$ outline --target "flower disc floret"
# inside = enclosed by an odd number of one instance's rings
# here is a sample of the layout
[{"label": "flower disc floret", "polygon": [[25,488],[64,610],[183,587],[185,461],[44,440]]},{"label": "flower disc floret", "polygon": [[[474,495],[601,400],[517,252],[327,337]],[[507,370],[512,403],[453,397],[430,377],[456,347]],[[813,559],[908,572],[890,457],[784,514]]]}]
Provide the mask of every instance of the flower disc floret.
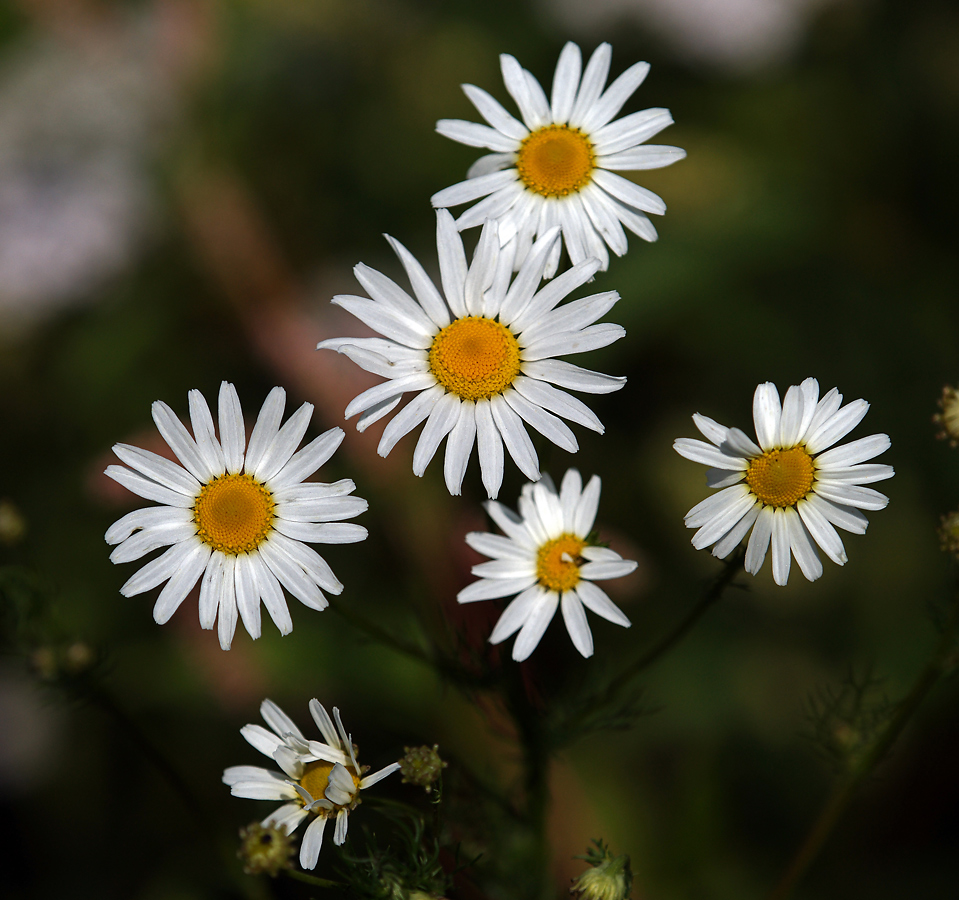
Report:
[{"label": "flower disc floret", "polygon": [[432,341],[428,356],[430,371],[447,390],[464,400],[476,401],[500,394],[513,383],[520,370],[520,349],[517,339],[507,327],[495,320],[479,316],[470,316],[456,320],[441,330]]},{"label": "flower disc floret", "polygon": [[812,486],[816,474],[812,458],[803,446],[793,448],[769,451],[760,456],[750,460],[746,472],[746,482],[753,493],[764,505],[781,508],[794,506],[797,502],[807,496]]},{"label": "flower disc floret", "polygon": [[536,569],[538,582],[548,590],[561,592],[571,590],[580,582],[580,565],[584,562],[581,553],[586,546],[586,541],[576,535],[565,533],[559,537],[544,543],[537,552],[537,562]]},{"label": "flower disc floret", "polygon": [[517,153],[516,165],[521,181],[532,191],[545,197],[563,197],[580,191],[590,183],[595,164],[595,155],[592,143],[581,130],[564,125],[552,124],[536,130],[524,138]]},{"label": "flower disc floret", "polygon": [[245,474],[227,475],[213,479],[202,487],[193,508],[193,517],[200,540],[217,550],[230,555],[254,552],[272,531],[275,505],[272,494],[266,487],[251,476]]}]

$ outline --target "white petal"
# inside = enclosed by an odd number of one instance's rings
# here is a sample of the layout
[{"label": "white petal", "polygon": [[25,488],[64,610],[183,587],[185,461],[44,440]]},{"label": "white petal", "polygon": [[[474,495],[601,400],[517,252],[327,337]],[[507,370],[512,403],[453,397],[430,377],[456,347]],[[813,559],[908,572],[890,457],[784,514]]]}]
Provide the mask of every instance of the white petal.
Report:
[{"label": "white petal", "polygon": [[806,444],[808,452],[815,454],[827,449],[851,431],[862,420],[869,408],[869,404],[862,399],[849,403],[811,432]]},{"label": "white petal", "polygon": [[520,631],[513,646],[512,657],[515,661],[520,662],[528,658],[540,641],[555,613],[559,598],[555,592],[549,592],[544,594],[533,608]]},{"label": "white petal", "polygon": [[764,452],[776,448],[779,437],[781,414],[781,408],[778,391],[773,383],[767,382],[758,385],[754,394],[753,407],[754,424],[758,442]]},{"label": "white petal", "polygon": [[815,461],[817,468],[824,470],[833,467],[847,467],[856,465],[879,455],[890,448],[891,442],[887,434],[874,434],[832,449],[818,455]]},{"label": "white petal", "polygon": [[739,521],[712,549],[711,554],[720,559],[724,559],[733,549],[739,545],[743,538],[756,521],[762,508],[757,502]]},{"label": "white petal", "polygon": [[192,508],[195,502],[196,496],[183,494],[163,486],[132,471],[123,466],[111,465],[103,473],[139,496],[175,507]]},{"label": "white petal", "polygon": [[215,435],[213,418],[206,400],[200,392],[194,389],[190,391],[188,396],[192,428],[197,447],[204,466],[199,472],[202,481],[207,481],[214,476],[221,474],[225,471],[225,462],[222,449]]},{"label": "white petal", "polygon": [[128,597],[150,590],[171,577],[184,562],[200,547],[206,546],[197,540],[187,540],[174,545],[164,552],[161,556],[147,564],[129,579],[120,589],[120,593]]},{"label": "white petal", "polygon": [[584,131],[591,133],[605,125],[618,113],[624,104],[647,76],[650,68],[648,62],[639,62],[632,65],[616,79],[604,92],[597,102],[590,107],[586,112],[581,126]]},{"label": "white petal", "polygon": [[477,449],[481,470],[483,484],[490,498],[495,498],[501,486],[504,472],[504,460],[503,441],[493,419],[490,402],[480,401],[475,404],[474,411]]},{"label": "white petal", "polygon": [[309,870],[315,869],[322,844],[322,838],[326,823],[326,818],[318,815],[307,828],[302,839],[299,856],[299,861],[302,868]]},{"label": "white petal", "polygon": [[592,172],[595,184],[630,208],[644,212],[660,215],[666,212],[666,204],[657,194],[632,182],[621,176],[606,170],[598,168]]},{"label": "white petal", "polygon": [[[460,120],[442,119],[436,122],[435,130],[440,134],[450,139],[469,146],[486,148],[497,152],[511,152],[518,149],[518,141],[486,125]],[[451,205],[438,198],[445,192],[441,192],[430,199],[434,206],[442,206]]]},{"label": "white petal", "polygon": [[520,593],[506,608],[497,622],[489,639],[489,643],[496,644],[502,642],[520,629],[527,620],[536,606],[548,602],[548,596],[541,586],[533,585]]},{"label": "white petal", "polygon": [[847,558],[842,541],[835,529],[815,503],[803,500],[797,504],[798,512],[812,537],[832,561],[841,566],[847,562]]},{"label": "white petal", "polygon": [[626,378],[606,375],[585,369],[563,360],[551,359],[522,362],[521,371],[529,377],[549,382],[560,387],[583,392],[599,394],[610,393],[620,389],[626,384]]},{"label": "white petal", "polygon": [[447,393],[439,399],[429,416],[417,442],[413,457],[413,471],[416,476],[422,476],[442,440],[454,427],[458,419],[462,402],[455,394]]},{"label": "white petal", "polygon": [[285,406],[286,392],[282,387],[274,387],[268,395],[261,408],[251,435],[248,449],[245,460],[245,471],[254,474],[261,460],[277,437]]},{"label": "white petal", "polygon": [[235,387],[224,380],[220,386],[218,412],[220,439],[227,471],[231,474],[238,474],[243,469],[245,442],[245,429],[240,402]]},{"label": "white petal", "polygon": [[154,609],[154,619],[159,624],[166,624],[202,575],[211,554],[211,548],[207,545],[197,542],[183,542],[191,547],[192,552],[181,561],[158,596]]},{"label": "white petal", "polygon": [[749,574],[756,575],[761,568],[769,545],[773,527],[773,507],[764,507],[757,517],[747,547],[745,562],[745,569]]},{"label": "white petal", "polygon": [[563,593],[561,599],[561,608],[565,625],[575,647],[582,656],[587,658],[593,655],[593,638],[586,617],[583,605],[575,591],[570,590]]},{"label": "white petal", "polygon": [[841,505],[870,510],[881,510],[888,504],[888,497],[872,489],[853,485],[817,481],[812,488],[815,494]]},{"label": "white petal", "polygon": [[597,165],[605,169],[634,171],[655,169],[668,166],[688,156],[685,150],[678,147],[666,145],[644,145],[631,147],[608,155],[599,155],[596,161]]},{"label": "white petal", "polygon": [[571,113],[579,84],[582,65],[580,49],[574,42],[567,42],[562,49],[554,74],[551,96],[551,106],[552,120],[558,124],[562,124],[567,122]]},{"label": "white petal", "polygon": [[157,401],[152,404],[151,412],[155,423],[162,436],[186,468],[200,481],[206,481],[211,475],[210,466],[185,427],[169,407],[161,401]]},{"label": "white petal", "polygon": [[570,126],[578,127],[598,101],[605,85],[609,70],[611,59],[611,46],[607,43],[602,43],[596,48],[586,66],[569,119]]},{"label": "white petal", "polygon": [[685,458],[714,468],[718,468],[730,471],[745,471],[748,466],[747,461],[741,457],[733,456],[712,445],[696,439],[684,438],[674,440],[673,449]]},{"label": "white petal", "polygon": [[507,449],[522,473],[532,481],[537,481],[541,477],[536,452],[520,418],[500,394],[490,398],[490,406],[493,419]]}]

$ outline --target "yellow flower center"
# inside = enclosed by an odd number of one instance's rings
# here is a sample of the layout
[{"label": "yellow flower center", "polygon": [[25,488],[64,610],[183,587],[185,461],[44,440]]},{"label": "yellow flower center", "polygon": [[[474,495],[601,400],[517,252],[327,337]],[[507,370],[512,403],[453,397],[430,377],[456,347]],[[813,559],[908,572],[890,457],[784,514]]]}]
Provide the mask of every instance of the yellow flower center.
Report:
[{"label": "yellow flower center", "polygon": [[521,179],[528,189],[547,197],[559,197],[580,191],[590,182],[595,163],[593,144],[587,136],[577,129],[564,125],[553,124],[541,128],[531,133],[523,140],[517,153],[516,165]]},{"label": "yellow flower center", "polygon": [[253,552],[271,532],[275,504],[270,491],[248,474],[228,474],[215,478],[203,486],[194,504],[193,515],[200,539],[215,549],[230,555]]},{"label": "yellow flower center", "polygon": [[537,577],[541,585],[550,590],[561,592],[570,590],[580,582],[579,568],[583,561],[580,555],[587,543],[581,538],[572,534],[564,533],[559,537],[544,543],[537,552]]},{"label": "yellow flower center", "polygon": [[507,327],[495,320],[477,316],[470,316],[456,320],[437,334],[429,350],[428,359],[431,372],[446,389],[465,400],[477,401],[501,393],[510,386],[520,370],[520,349],[517,339]]},{"label": "yellow flower center", "polygon": [[[335,763],[324,761],[316,761],[306,765],[304,775],[300,778],[299,783],[311,796],[315,800],[325,797],[325,792],[329,783],[329,776],[334,767]],[[355,790],[359,791],[360,777],[355,774],[350,765],[347,769],[353,780]],[[343,807],[334,805],[335,810]]]},{"label": "yellow flower center", "polygon": [[798,446],[793,448],[772,450],[750,461],[746,473],[746,482],[753,493],[764,505],[783,508],[792,506],[808,494],[813,484],[815,471],[812,459],[805,447]]}]

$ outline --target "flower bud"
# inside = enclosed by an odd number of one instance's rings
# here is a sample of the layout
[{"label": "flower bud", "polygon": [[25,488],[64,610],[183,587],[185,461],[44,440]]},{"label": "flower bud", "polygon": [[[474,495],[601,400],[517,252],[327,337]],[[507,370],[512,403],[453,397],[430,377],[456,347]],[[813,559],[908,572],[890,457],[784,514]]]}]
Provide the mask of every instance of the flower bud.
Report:
[{"label": "flower bud", "polygon": [[956,447],[959,443],[959,390],[945,385],[941,398],[938,402],[941,412],[936,414],[932,418],[934,422],[941,427],[936,437],[948,440],[951,446]]},{"label": "flower bud", "polygon": [[591,863],[591,867],[574,880],[570,893],[576,895],[582,900],[626,900],[630,893],[632,880],[629,857],[625,854],[613,857],[602,841],[597,841],[598,852],[592,851],[584,858]]},{"label": "flower bud", "polygon": [[416,748],[404,747],[405,755],[399,762],[403,782],[422,786],[429,794],[432,789],[432,785],[440,779],[443,768],[447,767],[447,763],[438,756],[438,745],[434,744],[432,748],[424,745]]},{"label": "flower bud", "polygon": [[291,862],[294,850],[291,838],[284,829],[273,826],[266,827],[255,822],[240,831],[241,845],[237,855],[244,863],[244,873],[254,875],[265,873],[275,878],[281,869],[291,868]]}]

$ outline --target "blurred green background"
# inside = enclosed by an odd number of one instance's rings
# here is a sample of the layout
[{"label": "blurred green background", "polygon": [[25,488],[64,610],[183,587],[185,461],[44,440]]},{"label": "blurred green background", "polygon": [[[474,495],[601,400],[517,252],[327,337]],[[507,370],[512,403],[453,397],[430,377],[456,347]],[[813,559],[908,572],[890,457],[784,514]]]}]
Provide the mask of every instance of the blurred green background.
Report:
[{"label": "blurred green background", "polygon": [[[111,566],[102,532],[139,501],[101,475],[118,440],[160,450],[149,406],[160,398],[185,415],[191,387],[212,398],[223,378],[236,383],[249,421],[273,384],[286,386],[291,404],[316,403],[312,433],[342,424],[348,437],[320,478],[352,477],[369,503],[366,543],[325,549],[350,605],[408,638],[457,630],[483,641],[500,604],[456,608],[455,592],[471,580],[464,533],[485,527],[475,458],[461,499],[447,496],[438,459],[420,481],[411,474],[412,437],[381,461],[374,452],[381,424],[360,436],[341,417],[347,401],[375,379],[315,345],[321,338],[362,332],[329,298],[359,291],[350,268],[361,260],[403,281],[382,233],[394,235],[435,270],[433,192],[460,180],[477,153],[433,133],[437,118],[477,118],[458,84],[476,83],[506,102],[496,56],[510,51],[547,86],[563,42],[613,42],[613,76],[643,58],[652,73],[625,109],[668,106],[677,122],[657,140],[687,148],[688,160],[636,177],[668,203],[657,244],[635,240],[594,286],[623,296],[608,318],[626,325],[628,338],[578,363],[630,379],[622,392],[589,400],[608,428],[604,437],[577,428],[579,455],[542,447],[543,468],[558,479],[570,464],[605,481],[598,527],[640,570],[610,588],[634,624],[627,632],[593,618],[596,657],[581,661],[557,620],[534,656],[527,677],[545,684],[614,670],[679,619],[720,564],[691,548],[682,515],[706,494],[703,470],[672,452],[673,438],[694,435],[693,411],[750,431],[754,385],[770,379],[782,390],[810,375],[873,408],[854,436],[887,431],[897,477],[881,487],[892,499],[863,536],[845,538],[850,562],[808,585],[795,567],[785,590],[765,570],[711,611],[692,636],[643,681],[649,714],[627,731],[590,736],[559,759],[550,775],[557,897],[583,865],[569,858],[600,835],[633,859],[636,899],[759,898],[772,886],[828,793],[834,774],[809,737],[809,696],[871,667],[889,698],[901,697],[933,649],[929,608],[954,590],[954,566],[938,548],[938,517],[959,505],[959,452],[936,440],[930,419],[943,384],[959,380],[956,147],[959,143],[959,8],[946,0],[713,0],[462,0],[142,0],[22,0],[0,4],[0,493],[8,518],[0,562],[39,576],[48,599],[25,630],[8,608],[0,670],[0,884],[4,897],[172,899],[295,896],[289,884],[245,881],[232,857],[236,830],[272,807],[231,797],[219,780],[224,766],[261,762],[238,732],[269,696],[306,728],[309,698],[340,707],[367,764],[378,768],[420,742],[506,785],[516,774],[514,744],[488,727],[491,718],[415,663],[366,641],[331,611],[319,615],[291,601],[295,632],[282,640],[269,623],[256,644],[240,629],[228,655],[198,626],[195,596],[161,629],[151,620],[152,597],[123,598],[117,591],[136,566]],[[954,897],[959,826],[959,691],[951,681],[935,693],[879,775],[851,808],[797,896],[811,898]],[[83,662],[88,647],[117,706],[179,770],[207,816],[195,820],[134,738],[96,703],[57,687],[57,674]],[[522,478],[509,466],[500,500],[513,506]],[[383,795],[409,800],[413,787],[383,783]],[[336,856],[327,844],[317,873],[332,874]],[[364,806],[350,828],[377,820]]]}]

